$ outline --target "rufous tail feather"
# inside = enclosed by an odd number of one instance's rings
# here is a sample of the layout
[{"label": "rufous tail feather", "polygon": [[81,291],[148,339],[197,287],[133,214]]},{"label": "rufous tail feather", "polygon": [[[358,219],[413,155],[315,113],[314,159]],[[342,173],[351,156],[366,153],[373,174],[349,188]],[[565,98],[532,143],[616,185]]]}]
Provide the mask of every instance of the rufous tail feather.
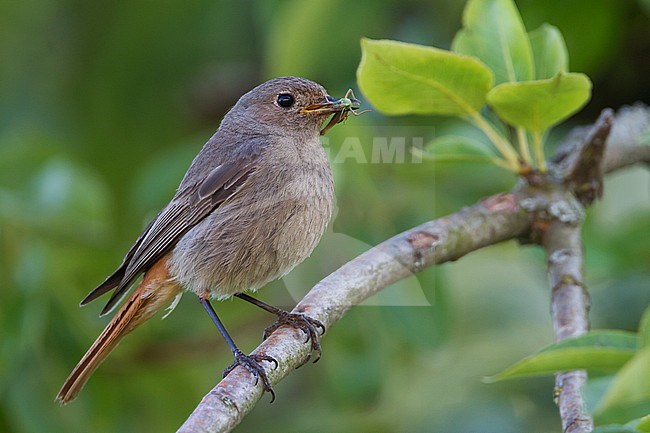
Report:
[{"label": "rufous tail feather", "polygon": [[56,398],[63,406],[75,398],[79,393],[92,374],[109,354],[117,345],[123,337],[152,316],[160,309],[170,304],[181,291],[179,284],[169,276],[167,265],[167,255],[155,263],[145,274],[140,284],[130,295],[100,335],[82,358],[66,380]]}]

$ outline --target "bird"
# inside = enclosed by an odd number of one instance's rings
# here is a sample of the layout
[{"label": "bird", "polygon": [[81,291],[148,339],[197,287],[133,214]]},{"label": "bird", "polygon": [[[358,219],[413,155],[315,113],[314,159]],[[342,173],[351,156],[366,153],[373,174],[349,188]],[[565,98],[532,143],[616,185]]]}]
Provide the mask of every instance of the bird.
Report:
[{"label": "bird", "polygon": [[108,314],[126,297],[119,309],[67,378],[55,399],[63,406],[76,398],[92,374],[125,336],[164,307],[174,307],[184,292],[193,293],[219,330],[233,354],[234,362],[224,370],[224,376],[238,365],[244,366],[275,400],[275,393],[260,362],[267,361],[277,366],[277,360],[262,354],[246,355],[237,347],[213,308],[211,301],[238,297],[277,315],[279,319],[264,332],[264,338],[280,326],[286,325],[303,330],[311,342],[311,348],[320,356],[317,332],[325,333],[325,327],[317,320],[299,313],[290,313],[253,298],[250,294],[274,279],[280,278],[309,256],[319,241],[331,218],[334,200],[334,183],[329,161],[318,137],[359,109],[360,103],[349,90],[343,98],[333,98],[320,84],[303,78],[286,76],[264,82],[243,95],[224,116],[217,130],[194,158],[172,199],[146,227],[128,251],[119,267],[81,301],[82,306],[113,290],[100,316]]}]

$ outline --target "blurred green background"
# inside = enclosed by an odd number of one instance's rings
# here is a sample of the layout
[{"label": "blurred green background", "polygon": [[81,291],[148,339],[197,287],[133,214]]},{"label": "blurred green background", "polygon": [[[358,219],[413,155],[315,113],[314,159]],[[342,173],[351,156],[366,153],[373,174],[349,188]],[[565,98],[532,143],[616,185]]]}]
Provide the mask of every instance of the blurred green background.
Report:
[{"label": "blurred green background", "polygon": [[[77,401],[61,409],[53,398],[68,373],[108,321],[97,317],[102,301],[79,310],[78,301],[120,263],[122,256],[143,227],[170,198],[191,160],[218,125],[220,118],[242,93],[270,77],[292,74],[320,81],[334,96],[354,87],[360,37],[389,38],[447,48],[459,26],[464,1],[342,0],[312,1],[147,1],[11,0],[0,3],[0,432],[174,432],[231,361],[231,355],[200,306],[188,295],[167,321],[155,318],[128,337],[91,379]],[[543,252],[509,242],[427,271],[393,288],[373,305],[355,308],[325,335],[321,362],[301,368],[276,387],[278,399],[270,406],[266,396],[237,431],[506,433],[560,431],[552,396],[553,378],[485,384],[480,381],[553,340]],[[290,306],[318,280],[366,248],[415,225],[446,214],[513,185],[514,177],[491,166],[453,164],[434,166],[429,163],[365,164],[351,158],[334,164],[338,202],[337,216],[318,251],[287,280],[270,284],[259,296],[270,303]],[[546,2],[516,1],[529,31],[546,21],[560,28],[567,42],[573,71],[586,72],[594,82],[594,99],[572,122],[554,131],[558,138],[574,124],[592,122],[602,108],[650,100],[650,8],[647,1],[583,0]],[[636,168],[607,177],[605,198],[590,210],[585,229],[587,281],[593,296],[593,326],[635,330],[641,312],[650,301],[649,249],[650,213],[648,172]],[[439,133],[475,133],[470,127],[441,118],[409,117],[391,118],[372,112],[333,129],[325,142],[332,156],[350,136],[371,148],[373,136],[432,137]],[[215,305],[237,342],[246,352],[255,347],[272,317],[237,300]]]}]

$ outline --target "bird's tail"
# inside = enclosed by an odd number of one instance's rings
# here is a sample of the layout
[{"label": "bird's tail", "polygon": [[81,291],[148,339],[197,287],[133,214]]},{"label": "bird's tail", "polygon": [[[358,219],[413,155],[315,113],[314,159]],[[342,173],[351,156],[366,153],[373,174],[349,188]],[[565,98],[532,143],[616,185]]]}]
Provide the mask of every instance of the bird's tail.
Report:
[{"label": "bird's tail", "polygon": [[79,362],[66,380],[55,399],[63,406],[76,397],[92,374],[121,340],[124,336],[155,314],[158,310],[171,303],[173,299],[181,293],[181,286],[170,277],[167,266],[167,256],[161,259],[145,273],[142,281],[130,295],[100,335]]}]

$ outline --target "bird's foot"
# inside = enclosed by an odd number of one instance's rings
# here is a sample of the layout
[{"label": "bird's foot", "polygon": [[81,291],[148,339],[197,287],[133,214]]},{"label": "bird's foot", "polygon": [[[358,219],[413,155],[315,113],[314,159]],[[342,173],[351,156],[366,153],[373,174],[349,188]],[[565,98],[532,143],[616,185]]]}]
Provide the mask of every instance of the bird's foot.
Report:
[{"label": "bird's foot", "polygon": [[255,386],[261,377],[264,392],[265,391],[270,393],[272,397],[271,404],[275,399],[275,394],[265,370],[259,362],[266,361],[274,364],[274,369],[278,367],[278,362],[272,357],[266,355],[258,354],[246,355],[238,349],[233,352],[235,358],[232,364],[223,371],[223,377],[226,377],[232,370],[238,366],[242,366],[250,372],[255,379]]},{"label": "bird's foot", "polygon": [[282,326],[289,326],[303,331],[306,335],[305,343],[311,341],[311,348],[312,352],[316,352],[316,358],[313,362],[317,362],[321,356],[321,349],[318,336],[318,328],[321,329],[321,335],[325,333],[325,326],[319,321],[301,313],[292,313],[280,310],[274,314],[278,314],[278,320],[264,330],[263,339],[267,339],[275,330]]}]

